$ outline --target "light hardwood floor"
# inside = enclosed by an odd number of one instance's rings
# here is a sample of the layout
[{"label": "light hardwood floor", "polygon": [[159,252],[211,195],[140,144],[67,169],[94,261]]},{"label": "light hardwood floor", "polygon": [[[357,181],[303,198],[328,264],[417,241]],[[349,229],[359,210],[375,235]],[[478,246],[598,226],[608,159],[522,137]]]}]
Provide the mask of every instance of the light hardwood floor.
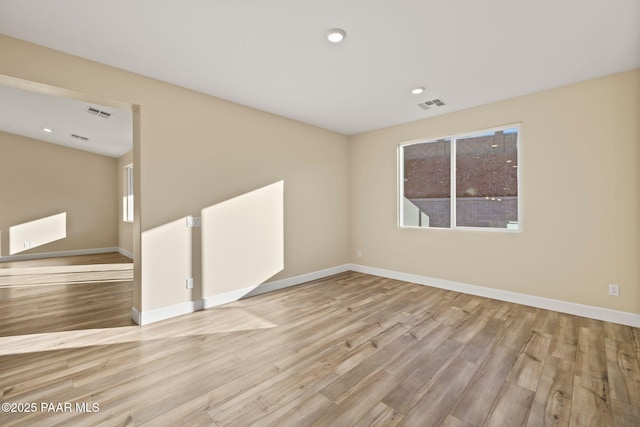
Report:
[{"label": "light hardwood floor", "polygon": [[93,328],[104,328],[134,325],[131,319],[133,269],[132,260],[117,253],[89,255],[0,263],[0,336],[16,335]]},{"label": "light hardwood floor", "polygon": [[0,387],[3,402],[82,402],[99,404],[99,412],[89,413],[0,413],[0,425],[59,426],[87,425],[210,426],[449,426],[640,426],[640,329],[351,272],[146,326],[74,331],[0,338]]}]

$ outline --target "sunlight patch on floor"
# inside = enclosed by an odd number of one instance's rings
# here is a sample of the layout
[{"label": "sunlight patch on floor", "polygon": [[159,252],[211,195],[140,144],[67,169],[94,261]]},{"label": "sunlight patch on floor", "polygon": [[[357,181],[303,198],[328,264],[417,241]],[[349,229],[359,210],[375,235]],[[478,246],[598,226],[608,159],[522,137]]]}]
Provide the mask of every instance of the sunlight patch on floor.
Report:
[{"label": "sunlight patch on floor", "polygon": [[37,285],[57,285],[62,284],[85,283],[126,281],[133,280],[133,263],[114,263],[112,264],[72,265],[56,266],[28,267],[5,268],[0,269],[0,288],[5,287],[11,287]]},{"label": "sunlight patch on floor", "polygon": [[[278,325],[241,308],[228,308],[224,307],[219,309],[215,308],[144,326],[132,326],[102,329],[90,329],[15,336],[0,337],[0,356],[12,355],[116,344],[147,341],[152,340],[207,335],[222,334],[245,331],[274,328]],[[187,324],[189,332],[184,332]]]}]

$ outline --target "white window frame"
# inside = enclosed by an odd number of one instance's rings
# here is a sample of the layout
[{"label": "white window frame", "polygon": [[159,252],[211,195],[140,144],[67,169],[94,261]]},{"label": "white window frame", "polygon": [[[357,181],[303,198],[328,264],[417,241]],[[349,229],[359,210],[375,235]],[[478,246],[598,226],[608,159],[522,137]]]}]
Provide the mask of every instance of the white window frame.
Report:
[{"label": "white window frame", "polygon": [[133,177],[133,166],[134,165],[130,164],[124,167],[124,186],[123,209],[123,222],[134,222],[134,200]]},{"label": "white window frame", "polygon": [[[397,228],[408,229],[437,230],[459,230],[493,232],[506,233],[523,233],[523,209],[522,186],[522,144],[521,123],[514,123],[490,128],[461,133],[411,141],[399,144],[397,148],[398,171]],[[485,227],[480,227],[458,226],[456,215],[456,147],[458,139],[473,137],[480,134],[507,130],[517,128],[517,137],[516,141],[517,153],[517,198],[518,221],[516,229]],[[438,141],[449,137],[451,141],[450,149],[450,227],[426,227],[407,225],[403,225],[404,211],[403,203],[404,197],[404,167],[403,148],[407,146]]]}]

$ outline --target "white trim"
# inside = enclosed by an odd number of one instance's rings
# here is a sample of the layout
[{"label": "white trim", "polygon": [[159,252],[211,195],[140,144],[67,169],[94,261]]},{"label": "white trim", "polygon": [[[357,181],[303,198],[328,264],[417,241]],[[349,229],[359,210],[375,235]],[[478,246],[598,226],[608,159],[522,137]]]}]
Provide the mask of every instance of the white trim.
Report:
[{"label": "white trim", "polygon": [[348,264],[346,264],[301,275],[270,282],[266,282],[256,287],[249,287],[216,295],[202,298],[204,308],[208,308],[224,304],[238,300],[245,297],[250,297],[298,285],[322,278],[349,271],[350,269]]},{"label": "white trim", "polygon": [[450,139],[450,164],[449,162],[450,170],[450,192],[449,196],[450,216],[450,226],[442,228],[457,229],[457,180],[457,136],[452,136]]},{"label": "white trim", "polygon": [[132,308],[132,319],[140,325],[144,325],[182,315],[236,301],[244,297],[249,297],[305,283],[351,270],[349,263],[293,277],[265,283],[255,287],[248,287],[220,294],[205,297],[201,299],[195,300],[147,311],[139,312],[134,308]]},{"label": "white trim", "polygon": [[257,287],[245,296],[250,297],[298,285],[320,279],[351,270],[351,264],[345,264],[337,266],[301,275],[265,283]]},{"label": "white trim", "polygon": [[123,199],[123,222],[129,223],[133,223],[134,219],[134,211],[133,207],[135,203],[134,200],[133,170],[133,163],[124,166],[124,192],[125,196]]},{"label": "white trim", "polygon": [[132,319],[136,324],[141,325],[141,317],[140,313],[136,308],[132,306],[131,309],[131,317]]},{"label": "white trim", "polygon": [[525,158],[522,150],[525,145],[522,141],[522,124],[521,122],[517,124],[518,126],[518,133],[516,142],[517,154],[517,193],[517,206],[518,214],[517,212],[518,230],[520,233],[524,233],[524,220],[525,216],[524,211],[524,193],[521,189],[525,188],[523,180],[524,174],[522,170],[523,160]]},{"label": "white trim", "polygon": [[116,252],[120,252],[120,249],[116,247],[108,247],[104,248],[100,248],[76,250],[49,252],[31,254],[11,255],[0,257],[0,262],[31,260],[48,258],[69,256],[86,255],[107,253]]},{"label": "white trim", "polygon": [[126,250],[122,248],[117,248],[117,252],[126,257],[133,260],[134,256],[133,253]]},{"label": "white trim", "polygon": [[138,313],[138,325],[145,325],[167,319],[176,317],[197,311],[202,310],[202,300],[198,300],[194,301],[190,301],[146,311],[142,311]]},{"label": "white trim", "polygon": [[[398,145],[396,153],[397,157],[398,177],[397,193],[396,197],[397,203],[397,227],[399,228],[406,227],[403,225],[404,213],[404,158],[403,145]],[[419,213],[419,219],[420,217],[420,211]]]},{"label": "white trim", "polygon": [[505,301],[574,315],[611,322],[640,328],[640,314],[614,310],[536,296],[497,289],[461,283],[447,280],[412,274],[354,264],[350,264],[350,269],[354,271],[438,288]]},{"label": "white trim", "polygon": [[254,288],[252,287],[249,287],[211,296],[205,297],[201,300],[204,308],[209,308],[225,304],[236,301],[240,299],[250,293]]}]

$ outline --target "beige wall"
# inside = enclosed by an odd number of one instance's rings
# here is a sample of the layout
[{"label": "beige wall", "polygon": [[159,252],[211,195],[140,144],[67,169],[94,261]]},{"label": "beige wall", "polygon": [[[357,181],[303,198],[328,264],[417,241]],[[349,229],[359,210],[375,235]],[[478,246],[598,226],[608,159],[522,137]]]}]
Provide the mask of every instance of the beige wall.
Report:
[{"label": "beige wall", "polygon": [[[140,105],[141,124],[142,250],[146,261],[150,255],[166,262],[164,267],[178,273],[175,277],[187,277],[190,265],[179,256],[172,257],[176,250],[169,245],[144,245],[149,232],[188,215],[200,215],[203,209],[279,181],[284,181],[284,269],[274,279],[291,277],[343,264],[348,261],[348,152],[347,137],[315,127],[165,84],[149,80],[151,101]],[[183,279],[178,286],[167,283],[160,285],[176,291],[148,293],[143,301],[144,310],[164,306],[170,301],[181,302],[192,300],[192,291],[185,289]],[[183,242],[185,230],[167,227],[162,229],[167,235],[163,237],[154,234],[152,241]],[[156,268],[157,262],[142,262],[143,281],[146,268]],[[225,284],[220,284],[220,293],[229,291]],[[205,297],[218,293],[208,288]],[[194,259],[202,255],[194,248]],[[175,265],[167,266],[167,261],[174,260]],[[246,259],[249,269],[252,260]],[[153,253],[144,253],[149,247]]]},{"label": "beige wall", "polygon": [[[351,261],[359,264],[465,283],[636,313],[640,310],[640,69],[624,73],[424,120],[362,134],[350,138],[351,180]],[[524,233],[518,234],[432,229],[397,229],[397,145],[403,142],[471,131],[512,123],[521,123],[521,162]],[[621,285],[621,297],[608,296],[608,282]],[[356,257],[357,250],[362,250],[363,258]]]},{"label": "beige wall", "polygon": [[[286,278],[342,264],[348,261],[348,222],[349,202],[347,137],[339,134],[259,111],[148,78],[0,35],[0,73],[93,95],[118,100],[139,106],[133,121],[139,123],[139,142],[134,144],[134,157],[136,186],[136,214],[139,218],[140,238],[134,237],[134,247],[142,252],[143,261],[136,275],[135,306],[146,310],[191,301],[193,291],[185,289],[184,280],[172,280],[190,273],[181,256],[171,257],[176,251],[182,254],[183,248],[172,247],[171,242],[183,242],[182,232],[172,226],[162,227],[188,215],[197,215],[206,207],[279,181],[284,181],[284,245],[285,267],[275,278]],[[148,280],[152,270],[162,263],[171,273],[158,280]],[[165,259],[175,259],[175,264],[164,264]],[[156,229],[161,229],[165,236],[157,236]]]},{"label": "beige wall", "polygon": [[132,151],[120,157],[117,161],[117,172],[118,206],[117,216],[118,226],[118,247],[132,254],[134,253],[133,244],[134,227],[132,222],[127,222],[123,220],[123,199],[127,193],[127,184],[125,167],[129,165],[133,164],[133,151]]},{"label": "beige wall", "polygon": [[[283,206],[284,183],[280,181],[202,210],[202,230],[201,234],[203,259],[210,259],[210,262],[203,263],[203,291],[205,295],[214,294],[216,290],[230,292],[240,289],[254,288],[256,283],[262,283],[284,268],[284,235],[283,231],[284,217]],[[252,267],[246,268],[247,259]]]},{"label": "beige wall", "polygon": [[66,212],[66,237],[19,253],[24,254],[112,247],[117,246],[116,197],[116,160],[111,158],[7,133],[0,132],[0,169],[2,180],[0,187],[0,230],[2,234],[1,256],[9,255],[9,227]]}]

